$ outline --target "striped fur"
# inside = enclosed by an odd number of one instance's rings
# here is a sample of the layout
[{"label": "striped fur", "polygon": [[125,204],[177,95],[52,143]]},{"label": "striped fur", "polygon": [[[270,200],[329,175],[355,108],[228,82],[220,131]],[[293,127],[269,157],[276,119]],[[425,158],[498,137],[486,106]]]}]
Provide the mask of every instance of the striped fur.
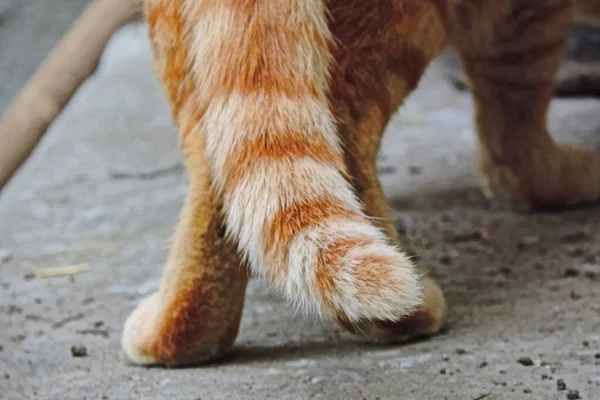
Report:
[{"label": "striped fur", "polygon": [[[600,161],[589,151],[555,144],[544,125],[553,78],[570,20],[573,0],[251,0],[145,0],[157,70],[172,105],[191,183],[185,208],[159,293],[141,304],[126,323],[122,346],[130,359],[139,363],[179,364],[217,356],[231,346],[237,334],[247,276],[239,273],[241,263],[268,280],[305,312],[335,318],[345,329],[376,339],[392,340],[437,332],[446,320],[446,303],[438,285],[420,275],[404,252],[374,166],[382,134],[391,115],[418,83],[429,62],[449,40],[459,50],[469,74],[477,107],[477,129],[481,144],[481,173],[491,194],[537,206],[565,206],[600,197]],[[232,256],[231,243],[235,243],[243,262]],[[223,225],[231,242],[219,235]]]},{"label": "striped fur", "polygon": [[368,319],[399,319],[413,311],[421,302],[420,285],[416,274],[407,258],[392,246],[383,233],[370,222],[346,177],[342,151],[333,115],[327,98],[332,40],[328,25],[326,1],[320,0],[273,0],[268,2],[230,1],[198,1],[186,3],[186,16],[192,41],[194,82],[198,89],[195,101],[202,105],[203,114],[194,133],[205,138],[217,194],[222,199],[227,229],[255,272],[269,279],[304,311],[357,321]]}]

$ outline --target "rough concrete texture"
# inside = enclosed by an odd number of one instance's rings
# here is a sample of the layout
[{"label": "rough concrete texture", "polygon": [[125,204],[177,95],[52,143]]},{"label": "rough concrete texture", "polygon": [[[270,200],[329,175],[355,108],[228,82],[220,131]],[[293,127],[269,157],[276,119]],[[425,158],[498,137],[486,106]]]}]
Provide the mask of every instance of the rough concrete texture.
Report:
[{"label": "rough concrete texture", "polygon": [[[398,217],[398,226],[408,234],[425,267],[445,291],[450,306],[449,329],[435,338],[405,345],[375,346],[347,336],[331,323],[294,316],[288,304],[257,281],[251,283],[239,338],[231,354],[221,362],[185,369],[140,368],[125,364],[118,345],[124,319],[142,297],[155,290],[187,184],[181,170],[156,176],[135,175],[176,166],[180,159],[168,107],[152,72],[151,56],[143,24],[126,27],[112,40],[97,74],[85,84],[53,127],[32,158],[1,195],[0,212],[0,397],[4,399],[349,399],[567,399],[567,391],[556,390],[559,378],[584,399],[600,399],[600,206],[554,214],[530,214],[485,200],[478,188],[474,164],[476,146],[469,95],[454,90],[434,63],[421,85],[389,127],[381,156],[381,177]],[[600,143],[600,103],[590,100],[556,100],[549,120],[558,137],[594,146]],[[32,279],[30,274],[41,268],[89,263],[91,270],[71,277]],[[87,357],[72,357],[71,349],[75,344],[87,347]],[[521,357],[531,357],[533,366],[517,362]]]}]

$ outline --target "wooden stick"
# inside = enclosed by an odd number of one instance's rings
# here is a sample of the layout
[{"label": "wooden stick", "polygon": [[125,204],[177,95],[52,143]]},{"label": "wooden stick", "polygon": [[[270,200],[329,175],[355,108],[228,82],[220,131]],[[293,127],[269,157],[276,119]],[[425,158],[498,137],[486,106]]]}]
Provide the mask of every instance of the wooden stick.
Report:
[{"label": "wooden stick", "polygon": [[34,276],[39,279],[44,278],[49,278],[62,276],[69,275],[73,275],[78,274],[87,271],[92,267],[88,264],[79,264],[77,265],[66,266],[62,267],[48,268],[36,271],[35,270]]},{"label": "wooden stick", "polygon": [[95,70],[106,45],[113,33],[126,24],[142,17],[142,0],[94,0],[67,32],[61,41],[48,56],[5,112],[0,121],[0,190],[26,160],[50,125],[58,115],[79,87]]}]

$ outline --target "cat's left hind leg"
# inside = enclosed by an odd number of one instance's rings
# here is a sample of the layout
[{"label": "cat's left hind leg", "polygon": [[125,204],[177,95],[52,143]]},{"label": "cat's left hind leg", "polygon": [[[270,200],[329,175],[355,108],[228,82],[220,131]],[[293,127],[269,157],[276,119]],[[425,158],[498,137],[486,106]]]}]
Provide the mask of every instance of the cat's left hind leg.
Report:
[{"label": "cat's left hind leg", "polygon": [[189,134],[185,139],[184,150],[190,183],[185,206],[182,212],[174,241],[163,275],[159,291],[143,301],[131,315],[126,322],[122,339],[122,347],[129,360],[137,364],[147,365],[156,364],[173,366],[193,363],[218,357],[232,345],[237,335],[244,301],[245,290],[249,275],[239,256],[234,244],[223,238],[219,212],[210,187],[210,171],[199,138]]},{"label": "cat's left hind leg", "polygon": [[572,23],[572,0],[539,1],[535,0],[519,0],[493,3],[496,8],[487,10],[496,20],[491,22],[467,7],[457,8],[456,13],[461,19],[455,26],[453,41],[461,53],[465,69],[469,77],[475,101],[477,130],[480,143],[479,165],[486,193],[505,200],[526,204],[534,208],[562,208],[600,199],[600,159],[595,152],[569,144],[560,144],[554,141],[547,129],[546,117],[553,92],[555,75],[562,56],[565,41]]}]

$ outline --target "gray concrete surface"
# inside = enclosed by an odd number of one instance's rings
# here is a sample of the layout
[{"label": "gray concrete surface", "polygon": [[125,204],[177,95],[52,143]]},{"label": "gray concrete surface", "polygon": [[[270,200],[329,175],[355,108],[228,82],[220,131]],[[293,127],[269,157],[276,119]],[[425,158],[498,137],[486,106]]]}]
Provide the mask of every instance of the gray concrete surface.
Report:
[{"label": "gray concrete surface", "polygon": [[90,0],[0,0],[0,111],[4,110],[11,100],[59,39],[63,33],[82,11]]},{"label": "gray concrete surface", "polygon": [[[454,91],[434,63],[419,89],[389,127],[380,164],[382,181],[398,214],[398,227],[406,231],[428,270],[444,288],[450,306],[449,331],[429,340],[391,347],[373,346],[345,335],[329,322],[295,317],[288,305],[259,282],[251,283],[239,338],[231,356],[216,364],[176,370],[127,366],[118,349],[123,321],[140,299],[155,289],[187,184],[181,171],[150,179],[119,179],[120,173],[148,172],[178,164],[179,155],[169,110],[152,73],[151,58],[143,24],[124,29],[112,40],[97,74],[82,88],[55,124],[30,161],[0,196],[0,399],[308,399],[534,399],[543,400],[566,399],[566,391],[556,390],[559,378],[584,399],[600,399],[600,229],[600,206],[555,214],[528,214],[485,200],[478,189],[474,166],[475,142],[471,121],[472,111],[469,95]],[[552,107],[551,124],[558,137],[597,147],[600,142],[600,103],[589,100],[557,100]],[[90,270],[75,276],[44,279],[30,279],[36,269],[89,262]],[[87,347],[87,357],[73,358],[70,349],[74,344]],[[533,366],[518,363],[520,357],[531,357]]]}]

